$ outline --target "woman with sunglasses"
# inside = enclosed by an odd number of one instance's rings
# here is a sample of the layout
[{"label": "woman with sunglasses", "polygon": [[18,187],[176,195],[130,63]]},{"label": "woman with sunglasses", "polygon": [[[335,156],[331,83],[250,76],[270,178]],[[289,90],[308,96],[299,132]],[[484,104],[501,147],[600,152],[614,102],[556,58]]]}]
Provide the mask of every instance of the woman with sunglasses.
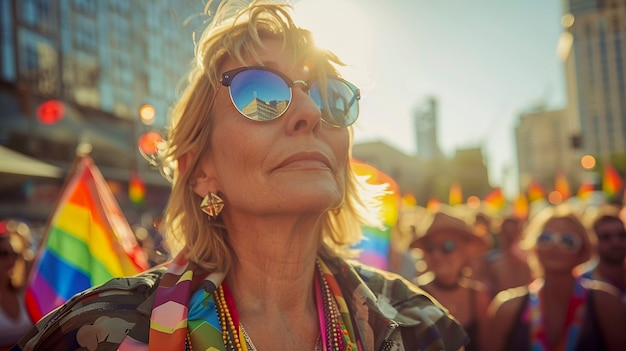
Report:
[{"label": "woman with sunglasses", "polygon": [[457,350],[463,347],[466,335],[454,319],[418,289],[400,277],[348,263],[349,247],[360,240],[361,228],[374,212],[367,209],[381,191],[370,189],[350,169],[351,125],[357,120],[360,91],[338,75],[339,59],[330,52],[315,47],[310,32],[295,26],[287,5],[255,2],[244,8],[232,7],[242,1],[223,1],[197,44],[195,64],[181,98],[172,109],[172,121],[166,154],[173,171],[173,185],[166,213],[166,231],[171,249],[178,253],[171,263],[135,278],[118,280],[97,288],[67,303],[32,336],[28,346],[43,350],[73,349],[78,347],[129,350],[342,350]]},{"label": "woman with sunglasses", "polygon": [[409,247],[422,249],[424,259],[429,272],[420,276],[416,280],[419,286],[438,300],[462,325],[470,337],[470,343],[466,346],[466,350],[483,350],[484,333],[486,332],[486,313],[490,298],[487,288],[480,283],[463,275],[464,269],[468,267],[470,259],[483,252],[487,249],[486,241],[477,236],[462,219],[463,215],[449,208],[442,208],[438,212],[431,214],[422,220],[418,226],[418,237]]},{"label": "woman with sunglasses", "polygon": [[529,262],[536,278],[533,282],[526,286],[503,291],[496,296],[489,308],[489,328],[491,337],[488,350],[498,351],[533,350],[623,350],[626,343],[623,322],[626,318],[626,307],[620,299],[618,291],[608,284],[579,278],[572,272],[576,267],[585,262],[591,257],[592,248],[585,228],[575,213],[569,207],[559,206],[545,209],[534,217],[527,228],[525,242],[530,248]]}]

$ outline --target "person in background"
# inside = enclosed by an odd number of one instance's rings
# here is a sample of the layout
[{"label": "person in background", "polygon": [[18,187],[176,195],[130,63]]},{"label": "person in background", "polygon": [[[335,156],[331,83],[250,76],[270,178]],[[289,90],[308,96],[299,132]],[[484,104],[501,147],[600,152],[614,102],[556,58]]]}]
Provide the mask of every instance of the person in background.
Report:
[{"label": "person in background", "polygon": [[527,255],[526,251],[520,248],[520,240],[522,239],[523,221],[514,217],[505,217],[502,221],[499,227],[499,247],[488,252],[475,262],[478,263],[473,270],[474,274],[473,277],[482,282],[488,287],[492,299],[499,292],[507,289],[530,284],[532,278],[531,271],[527,261]]},{"label": "person in background", "polygon": [[288,4],[260,1],[246,2],[222,0],[207,29],[197,41],[195,62],[179,101],[173,106],[166,148],[167,165],[173,167],[173,182],[164,224],[169,247],[177,256],[162,268],[156,268],[137,277],[116,279],[78,295],[43,320],[17,344],[16,349],[56,351],[81,349],[140,350],[327,350],[460,350],[467,340],[462,327],[435,301],[402,277],[351,262],[351,246],[361,240],[363,225],[380,225],[375,220],[382,187],[368,186],[364,179],[357,178],[350,165],[352,132],[351,127],[358,117],[360,90],[339,75],[342,63],[336,55],[315,45],[310,32],[295,25]]},{"label": "person in background", "polygon": [[411,248],[421,249],[429,272],[420,276],[415,280],[420,287],[434,297],[457,318],[470,337],[470,342],[466,347],[466,351],[483,350],[486,339],[486,313],[490,298],[488,291],[484,285],[463,275],[463,271],[468,263],[468,259],[487,249],[485,241],[477,237],[460,217],[450,209],[441,208],[418,225],[418,238],[411,244]]},{"label": "person in background", "polygon": [[529,259],[536,279],[529,285],[500,292],[493,300],[489,308],[489,330],[490,338],[487,351],[544,350],[623,350],[626,343],[623,322],[626,318],[626,309],[616,289],[610,285],[602,282],[583,279],[573,273],[574,268],[591,258],[592,247],[586,230],[575,211],[564,205],[544,209],[533,218],[526,231],[524,243],[531,249]]},{"label": "person in background", "polygon": [[607,214],[602,214],[592,224],[592,231],[597,239],[596,248],[596,253],[598,257],[597,265],[583,274],[584,278],[604,281],[616,287],[621,293],[626,303],[626,229],[623,222],[617,215]]},{"label": "person in background", "polygon": [[25,223],[9,220],[1,220],[0,225],[0,351],[8,350],[15,342],[33,326],[25,308],[24,301],[24,284],[28,271],[30,255],[28,237],[29,239],[28,227]]}]

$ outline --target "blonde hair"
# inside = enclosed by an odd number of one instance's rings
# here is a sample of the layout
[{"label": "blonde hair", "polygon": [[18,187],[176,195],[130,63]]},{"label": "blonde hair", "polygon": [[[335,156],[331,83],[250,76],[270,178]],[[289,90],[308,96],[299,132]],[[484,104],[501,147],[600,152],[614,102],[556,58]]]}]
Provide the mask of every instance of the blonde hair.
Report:
[{"label": "blonde hair", "polygon": [[[263,39],[269,36],[282,39],[283,47],[294,53],[292,57],[294,64],[304,57],[311,59],[317,70],[317,79],[323,79],[328,73],[338,75],[335,67],[344,65],[333,53],[315,47],[311,33],[295,25],[290,15],[291,5],[254,0],[251,4],[242,7],[241,2],[224,0],[217,9],[212,21],[196,44],[195,59],[185,87],[180,98],[171,110],[171,123],[165,155],[173,169],[168,173],[172,175],[172,189],[165,215],[165,228],[168,245],[174,254],[182,250],[187,258],[207,270],[226,272],[231,266],[233,254],[227,243],[227,231],[220,217],[212,221],[198,208],[201,200],[194,192],[191,182],[197,169],[202,151],[210,149],[213,128],[211,110],[220,83],[218,70],[227,57],[243,62],[243,56],[251,57],[261,63],[257,52],[258,48],[263,48]],[[361,240],[361,225],[375,225],[379,223],[371,220],[381,193],[381,188],[368,186],[365,181],[354,175],[348,162],[344,198],[338,208],[328,210],[322,217],[321,227],[323,240],[320,254],[333,255],[344,255],[350,252],[347,248]],[[181,173],[177,168],[177,161],[186,156],[186,169]],[[350,129],[350,146],[352,143],[352,134]]]},{"label": "blonde hair", "polygon": [[535,278],[543,276],[543,270],[539,262],[535,251],[537,239],[547,224],[547,223],[557,219],[561,219],[569,221],[576,229],[581,238],[582,244],[579,250],[579,261],[577,265],[583,264],[591,258],[593,250],[588,231],[582,222],[580,213],[570,206],[562,204],[554,207],[548,207],[542,210],[533,217],[524,231],[524,237],[520,245],[524,249],[528,250],[529,253],[528,262]]}]

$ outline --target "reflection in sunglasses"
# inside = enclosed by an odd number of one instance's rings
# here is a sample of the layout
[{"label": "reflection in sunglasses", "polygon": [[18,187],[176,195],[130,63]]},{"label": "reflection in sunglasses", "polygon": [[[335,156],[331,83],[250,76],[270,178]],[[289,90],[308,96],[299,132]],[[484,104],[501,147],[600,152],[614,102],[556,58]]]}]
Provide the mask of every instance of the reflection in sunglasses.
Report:
[{"label": "reflection in sunglasses", "polygon": [[539,235],[536,242],[539,249],[547,249],[555,245],[560,246],[560,247],[569,251],[576,251],[581,247],[582,243],[581,238],[577,234],[571,233],[565,233],[551,232],[545,231]]},{"label": "reflection in sunglasses", "polygon": [[292,99],[292,85],[301,83],[306,89],[313,100],[322,112],[322,120],[336,127],[347,127],[354,123],[358,116],[358,101],[360,97],[360,91],[352,84],[340,78],[329,77],[324,80],[324,86],[320,86],[320,82],[315,80],[307,82],[301,81],[294,81],[280,72],[266,67],[256,66],[258,67],[243,67],[222,73],[221,85],[228,87],[231,100],[233,104],[239,112],[249,119],[257,121],[268,121],[278,118],[288,109]]}]

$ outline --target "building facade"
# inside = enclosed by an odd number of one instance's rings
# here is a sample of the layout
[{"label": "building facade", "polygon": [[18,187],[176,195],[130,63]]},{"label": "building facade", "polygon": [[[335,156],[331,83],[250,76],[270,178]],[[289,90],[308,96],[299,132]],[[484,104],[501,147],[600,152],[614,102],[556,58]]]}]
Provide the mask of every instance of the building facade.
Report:
[{"label": "building facade", "polygon": [[570,184],[575,186],[581,182],[582,170],[579,164],[579,156],[572,144],[571,132],[565,126],[568,120],[567,110],[557,110],[547,111],[540,110],[525,113],[521,115],[515,130],[520,186],[520,191],[525,191],[531,181],[538,182],[547,192],[555,189],[555,176],[560,172],[565,172]]},{"label": "building facade", "polygon": [[[169,183],[142,158],[137,145],[139,137],[150,130],[163,134],[169,107],[176,99],[177,87],[187,71],[193,56],[193,34],[199,35],[204,25],[203,3],[191,0],[0,0],[0,144],[67,170],[71,167],[79,144],[89,144],[92,148],[91,156],[116,193],[116,197],[127,214],[143,211],[161,212],[169,193]],[[9,194],[4,193],[3,200],[14,204],[23,203],[28,210],[33,187],[58,188],[60,180],[24,179],[30,190],[11,189]],[[138,208],[129,202],[127,190],[130,176],[137,172],[147,187],[145,207]],[[139,108],[145,104],[153,105],[155,113],[154,119],[144,125],[139,118]]]},{"label": "building facade", "polygon": [[582,149],[599,159],[608,161],[613,155],[626,153],[626,0],[568,0],[563,2],[565,15],[562,22],[565,28],[563,47],[559,50],[565,63],[569,104],[568,109],[571,120],[568,124],[580,132]]}]

